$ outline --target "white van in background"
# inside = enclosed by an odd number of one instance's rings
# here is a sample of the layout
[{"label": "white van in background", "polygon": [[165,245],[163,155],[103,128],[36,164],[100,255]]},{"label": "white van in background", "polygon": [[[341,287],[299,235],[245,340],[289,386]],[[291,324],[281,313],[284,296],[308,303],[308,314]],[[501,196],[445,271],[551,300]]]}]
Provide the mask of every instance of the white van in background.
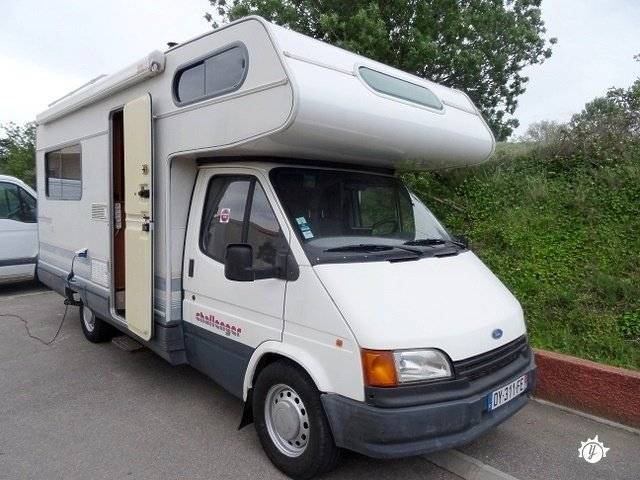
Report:
[{"label": "white van in background", "polygon": [[40,249],[37,272],[41,281],[81,306],[81,327],[90,342],[107,341],[116,329],[126,333],[174,364],[192,364],[244,402],[241,426],[254,422],[262,446],[275,465],[293,478],[308,479],[335,466],[341,447],[382,459],[415,455],[468,443],[524,407],[534,382],[535,367],[519,302],[463,242],[450,235],[426,207],[394,174],[399,168],[434,169],[465,166],[485,161],[492,154],[495,139],[467,95],[271,24],[258,17],[248,17],[161,52],[154,52],[132,66],[91,83],[58,101],[38,116],[37,145]]},{"label": "white van in background", "polygon": [[33,189],[19,179],[10,176],[0,175],[0,284],[33,280],[35,276],[38,248],[36,193]]}]

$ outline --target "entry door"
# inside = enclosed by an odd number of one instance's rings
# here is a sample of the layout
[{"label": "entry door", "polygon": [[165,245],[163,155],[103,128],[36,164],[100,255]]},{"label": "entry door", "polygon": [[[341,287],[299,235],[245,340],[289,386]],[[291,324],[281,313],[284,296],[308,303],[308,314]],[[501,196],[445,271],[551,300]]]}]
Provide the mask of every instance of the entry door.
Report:
[{"label": "entry door", "polygon": [[123,113],[124,131],[125,225],[125,317],[128,327],[133,333],[146,340],[151,339],[153,318],[153,269],[152,164],[152,112],[151,96],[147,94],[126,104]]},{"label": "entry door", "polygon": [[183,282],[184,292],[183,315],[188,360],[234,394],[241,395],[244,372],[253,350],[266,340],[281,340],[286,281],[279,278],[267,278],[246,282],[227,280],[224,271],[226,245],[244,243],[252,246],[254,268],[266,269],[277,265],[278,259],[288,251],[289,234],[282,217],[277,215],[267,194],[266,182],[240,169],[203,170],[199,176],[191,210],[186,244]]}]

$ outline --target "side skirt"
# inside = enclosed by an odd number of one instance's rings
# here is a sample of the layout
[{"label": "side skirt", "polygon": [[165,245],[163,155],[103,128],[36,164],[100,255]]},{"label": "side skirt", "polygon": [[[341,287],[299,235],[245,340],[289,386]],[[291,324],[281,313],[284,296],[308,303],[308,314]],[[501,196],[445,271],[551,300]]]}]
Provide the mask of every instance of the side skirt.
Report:
[{"label": "side skirt", "polygon": [[222,387],[238,398],[242,398],[244,377],[250,359],[254,351],[254,348],[186,322],[183,322],[185,347],[188,361],[192,366],[211,378]]},{"label": "side skirt", "polygon": [[[83,303],[100,317],[123,333],[133,338],[173,365],[184,364],[188,362],[185,350],[182,322],[172,325],[167,325],[155,319],[154,324],[154,334],[150,341],[146,341],[136,336],[129,331],[124,323],[111,316],[108,290],[96,288],[90,283],[85,281],[80,277],[76,275],[76,281],[72,284],[73,290],[79,294]],[[43,262],[39,262],[37,270],[38,279],[44,284],[64,297],[67,284],[66,279],[67,273],[56,267],[49,268]]]}]

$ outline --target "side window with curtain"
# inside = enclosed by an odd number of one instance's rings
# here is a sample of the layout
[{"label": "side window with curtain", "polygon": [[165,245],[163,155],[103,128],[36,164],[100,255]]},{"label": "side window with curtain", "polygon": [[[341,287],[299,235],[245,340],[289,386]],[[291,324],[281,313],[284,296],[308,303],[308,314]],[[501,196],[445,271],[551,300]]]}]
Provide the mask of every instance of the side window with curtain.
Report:
[{"label": "side window with curtain", "polygon": [[80,200],[82,196],[82,171],[81,146],[78,144],[45,153],[45,192],[47,197],[53,200]]},{"label": "side window with curtain", "polygon": [[277,254],[287,251],[288,245],[262,186],[254,177],[216,176],[211,179],[208,186],[202,220],[200,235],[201,250],[208,256],[224,264],[227,244],[242,243],[251,245],[253,252],[253,268],[275,267]]}]

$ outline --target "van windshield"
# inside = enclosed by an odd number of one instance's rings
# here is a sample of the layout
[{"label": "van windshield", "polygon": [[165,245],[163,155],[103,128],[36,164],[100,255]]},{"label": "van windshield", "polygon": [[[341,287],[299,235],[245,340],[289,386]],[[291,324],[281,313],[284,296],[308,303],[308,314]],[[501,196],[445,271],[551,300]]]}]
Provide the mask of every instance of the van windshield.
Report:
[{"label": "van windshield", "polygon": [[390,176],[348,171],[282,167],[271,171],[271,180],[288,216],[312,263],[344,262],[368,260],[403,259],[413,259],[444,248],[456,252],[463,248],[455,242],[430,211],[397,179]]}]

